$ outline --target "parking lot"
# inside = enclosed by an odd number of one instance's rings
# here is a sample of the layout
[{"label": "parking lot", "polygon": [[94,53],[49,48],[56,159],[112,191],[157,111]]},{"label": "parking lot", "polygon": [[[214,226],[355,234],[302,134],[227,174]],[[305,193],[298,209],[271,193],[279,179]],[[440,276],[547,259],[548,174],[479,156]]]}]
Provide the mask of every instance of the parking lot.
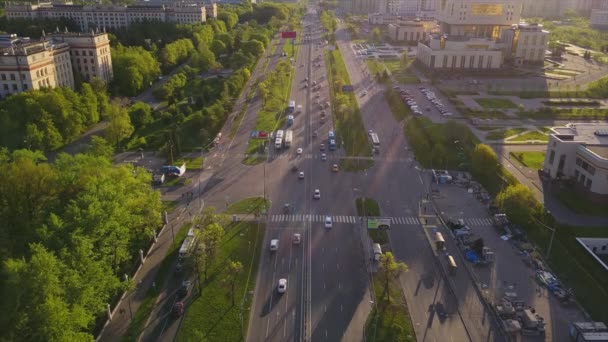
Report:
[{"label": "parking lot", "polygon": [[[550,292],[547,286],[538,281],[537,272],[539,265],[531,260],[530,254],[522,251],[521,247],[528,245],[514,241],[513,236],[508,236],[501,230],[494,227],[488,210],[488,206],[478,199],[478,192],[468,190],[473,189],[470,185],[443,184],[434,186],[440,190],[435,194],[434,203],[444,222],[456,222],[460,219],[471,235],[461,239],[454,238],[459,232],[446,230],[446,239],[456,240],[459,251],[446,251],[451,254],[459,253],[462,265],[458,265],[458,272],[469,272],[479,289],[490,304],[494,307],[504,298],[508,298],[510,302],[520,303],[541,317],[545,324],[545,341],[569,341],[568,328],[570,322],[584,320],[583,314],[574,302],[562,303],[557,296]],[[484,246],[493,254],[493,261],[485,264],[465,261],[465,239],[470,243],[481,238]],[[539,340],[543,337],[524,336],[515,332],[514,337],[518,340]]]},{"label": "parking lot", "polygon": [[369,44],[361,43],[359,44],[353,44],[351,45],[357,57],[372,59],[378,58],[383,59],[399,59],[402,53],[409,50],[408,48],[400,47],[394,47],[390,45],[385,43],[379,44]]}]

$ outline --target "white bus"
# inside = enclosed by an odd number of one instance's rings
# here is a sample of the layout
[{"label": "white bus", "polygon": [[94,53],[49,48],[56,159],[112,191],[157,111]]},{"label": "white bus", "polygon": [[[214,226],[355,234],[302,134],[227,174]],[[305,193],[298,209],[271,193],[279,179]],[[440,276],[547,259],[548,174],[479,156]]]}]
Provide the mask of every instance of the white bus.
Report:
[{"label": "white bus", "polygon": [[196,238],[195,231],[192,227],[188,232],[188,233],[181,246],[179,250],[179,259],[183,259],[187,257],[190,253],[192,249],[196,242]]},{"label": "white bus", "polygon": [[377,133],[371,133],[370,135],[372,142],[372,146],[373,144],[374,151],[379,152],[380,146],[380,142]]},{"label": "white bus", "polygon": [[287,148],[289,148],[291,145],[293,137],[293,133],[292,130],[286,130],[285,134],[284,145]]}]

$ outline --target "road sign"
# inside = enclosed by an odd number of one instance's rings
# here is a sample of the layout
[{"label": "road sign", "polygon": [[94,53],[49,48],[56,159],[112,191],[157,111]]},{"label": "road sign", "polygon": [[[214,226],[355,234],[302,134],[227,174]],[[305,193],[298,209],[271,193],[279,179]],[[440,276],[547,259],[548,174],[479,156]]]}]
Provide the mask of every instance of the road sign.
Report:
[{"label": "road sign", "polygon": [[296,31],[285,31],[281,33],[281,38],[285,38],[283,39],[290,38],[295,39],[297,34]]},{"label": "road sign", "polygon": [[376,229],[381,230],[390,229],[391,223],[391,219],[389,218],[373,217],[368,217],[367,220],[367,229]]}]

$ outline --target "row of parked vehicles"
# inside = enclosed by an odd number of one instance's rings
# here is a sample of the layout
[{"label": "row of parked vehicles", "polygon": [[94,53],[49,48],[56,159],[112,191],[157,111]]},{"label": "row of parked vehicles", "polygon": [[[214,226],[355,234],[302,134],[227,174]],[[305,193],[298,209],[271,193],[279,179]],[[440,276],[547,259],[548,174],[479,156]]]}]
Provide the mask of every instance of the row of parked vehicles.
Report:
[{"label": "row of parked vehicles", "polygon": [[430,90],[425,88],[426,87],[420,87],[419,89],[427,98],[437,109],[442,115],[446,116],[450,116],[452,115],[443,104],[440,99],[438,99],[435,93]]},{"label": "row of parked vehicles", "polygon": [[402,100],[402,101],[408,105],[413,113],[417,115],[422,115],[422,111],[414,99],[408,91],[400,89],[400,87],[398,86],[394,86],[393,89],[400,92],[399,93]]}]

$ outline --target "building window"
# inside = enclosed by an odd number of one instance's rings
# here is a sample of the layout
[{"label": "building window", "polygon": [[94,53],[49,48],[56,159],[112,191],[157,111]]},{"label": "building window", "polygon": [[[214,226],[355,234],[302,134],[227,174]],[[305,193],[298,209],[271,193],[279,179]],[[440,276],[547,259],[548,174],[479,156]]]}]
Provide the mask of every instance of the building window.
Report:
[{"label": "building window", "polygon": [[26,91],[28,89],[28,85],[26,84],[24,84],[22,85],[23,91]]},{"label": "building window", "polygon": [[580,172],[577,170],[575,170],[574,174],[574,178],[577,179],[579,178]]},{"label": "building window", "polygon": [[1,78],[2,80],[6,80],[6,74],[1,74]]},{"label": "building window", "polygon": [[18,89],[17,84],[12,84],[12,87],[14,91],[18,91]]},{"label": "building window", "polygon": [[445,55],[444,54],[443,59],[442,67],[445,68],[447,67],[447,61],[448,57],[449,56]]},{"label": "building window", "polygon": [[592,180],[591,179],[587,179],[586,183],[585,184],[586,188],[590,189],[592,184]]},{"label": "building window", "polygon": [[552,165],[554,161],[555,153],[554,149],[553,151],[552,149],[550,152],[549,160],[549,164]]},{"label": "building window", "polygon": [[466,56],[461,56],[460,64],[460,68],[464,69],[465,68],[465,64]]},{"label": "building window", "polygon": [[582,164],[582,159],[577,157],[576,160],[576,162],[575,162],[577,166],[581,166]]},{"label": "building window", "polygon": [[487,68],[489,69],[492,68],[492,56],[488,56],[487,64]]},{"label": "building window", "polygon": [[479,56],[478,64],[478,68],[481,69],[483,68],[483,64],[484,56],[482,55],[483,56]]},{"label": "building window", "polygon": [[10,80],[15,81],[16,79],[15,80],[15,75],[11,73],[10,76]]},{"label": "building window", "polygon": [[469,68],[472,69],[474,68],[474,62],[475,56],[473,55],[474,56],[469,56]]}]

